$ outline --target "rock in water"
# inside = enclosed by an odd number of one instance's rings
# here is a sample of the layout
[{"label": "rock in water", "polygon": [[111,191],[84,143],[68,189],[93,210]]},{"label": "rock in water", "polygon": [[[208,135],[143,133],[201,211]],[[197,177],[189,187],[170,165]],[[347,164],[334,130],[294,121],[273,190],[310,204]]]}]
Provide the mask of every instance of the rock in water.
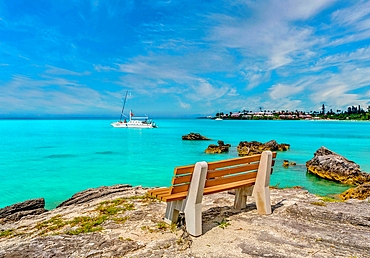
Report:
[{"label": "rock in water", "polygon": [[212,144],[209,145],[205,151],[205,153],[224,153],[229,151],[229,149],[231,146],[230,144],[226,144],[222,141],[218,141],[218,145]]},{"label": "rock in water", "polygon": [[46,211],[44,208],[45,204],[45,200],[43,198],[39,198],[37,199],[27,200],[27,201],[19,203],[14,204],[1,209],[0,210],[0,221],[16,221],[21,219],[22,217],[30,215],[37,215],[42,213]]},{"label": "rock in water", "polygon": [[352,161],[350,161],[344,157],[331,151],[325,147],[322,147],[316,151],[313,158],[306,162],[306,166],[309,172],[323,178],[339,182],[346,184],[355,185],[360,185],[370,181],[370,174],[361,172],[359,165]]},{"label": "rock in water", "polygon": [[182,140],[210,140],[210,139],[206,137],[201,135],[198,133],[190,133],[186,135],[184,135],[182,136]]},{"label": "rock in water", "polygon": [[287,151],[290,147],[290,145],[285,143],[279,144],[274,140],[270,140],[269,142],[263,143],[255,141],[247,142],[249,141],[241,141],[237,147],[238,155],[241,156],[248,156],[257,154],[261,154],[262,152],[267,150],[274,151]]}]

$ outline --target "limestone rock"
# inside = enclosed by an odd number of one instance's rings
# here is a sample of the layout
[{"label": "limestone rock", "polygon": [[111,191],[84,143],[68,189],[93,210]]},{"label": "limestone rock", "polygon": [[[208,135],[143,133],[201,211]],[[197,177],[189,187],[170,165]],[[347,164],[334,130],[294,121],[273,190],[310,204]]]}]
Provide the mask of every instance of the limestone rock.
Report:
[{"label": "limestone rock", "polygon": [[37,198],[39,199],[35,199],[29,200],[11,205],[4,208],[0,209],[0,221],[16,221],[22,218],[23,217],[30,215],[37,215],[42,213],[46,211],[44,208],[45,204],[45,200],[42,198]]},{"label": "limestone rock", "polygon": [[[202,211],[203,234],[198,237],[189,236],[184,230],[183,226],[164,226],[163,217],[166,211],[166,203],[151,199],[142,199],[148,189],[134,187],[118,193],[98,198],[90,202],[54,209],[37,216],[28,216],[17,222],[10,222],[0,226],[0,258],[15,257],[19,258],[38,257],[54,257],[63,258],[79,257],[83,258],[100,257],[137,257],[144,258],[161,257],[165,258],[216,257],[299,257],[320,257],[324,258],[339,257],[370,257],[370,218],[368,201],[354,200],[343,202],[327,202],[303,189],[271,189],[272,214],[262,216],[257,213],[254,197],[248,197],[247,207],[242,210],[233,209],[234,196],[224,192],[204,196],[202,202]],[[65,233],[68,228],[57,228],[53,221],[72,221],[83,218],[96,216],[102,202],[114,203],[117,198],[126,199],[127,204],[132,204],[132,208],[117,215],[110,215],[102,225],[103,230],[73,235]],[[229,223],[224,227],[220,226],[224,221]],[[124,222],[118,218],[127,218]]]},{"label": "limestone rock", "polygon": [[291,145],[285,143],[279,144],[274,140],[272,140],[265,143],[263,143],[255,141],[247,142],[249,141],[241,141],[237,147],[238,155],[241,156],[248,156],[252,155],[259,154],[266,150],[275,151],[285,151],[289,149]]},{"label": "limestone rock", "polygon": [[120,184],[122,185],[117,185],[106,187],[108,186],[104,186],[97,188],[92,188],[75,194],[69,199],[63,202],[56,207],[60,207],[72,205],[77,204],[85,203],[95,199],[100,198],[104,196],[112,194],[126,191],[128,188],[132,188],[132,186],[127,184],[124,185]]},{"label": "limestone rock", "polygon": [[229,149],[231,146],[230,144],[226,144],[222,141],[218,141],[218,145],[212,144],[209,145],[205,151],[207,153],[224,153],[229,151]]},{"label": "limestone rock", "polygon": [[184,135],[182,136],[182,140],[210,140],[210,139],[206,137],[201,135],[198,133],[190,133],[186,135]]},{"label": "limestone rock", "polygon": [[346,184],[355,185],[360,185],[367,182],[370,182],[370,174],[361,172],[359,165],[352,161],[350,161],[344,157],[338,154],[331,151],[325,147],[322,147],[316,151],[313,158],[306,162],[306,166],[309,172],[323,178],[339,182]]},{"label": "limestone rock", "polygon": [[340,198],[344,200],[353,199],[365,200],[366,199],[369,197],[370,197],[370,183],[366,183],[361,185],[356,187],[357,188],[352,188],[348,190],[341,194],[340,193]]}]

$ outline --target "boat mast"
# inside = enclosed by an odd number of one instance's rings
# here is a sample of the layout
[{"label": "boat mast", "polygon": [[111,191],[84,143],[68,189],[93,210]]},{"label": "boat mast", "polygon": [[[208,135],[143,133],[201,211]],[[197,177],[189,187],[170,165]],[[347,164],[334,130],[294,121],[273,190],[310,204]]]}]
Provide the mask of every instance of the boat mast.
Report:
[{"label": "boat mast", "polygon": [[128,92],[127,90],[126,93],[123,105],[120,118],[120,121],[121,123],[122,119],[123,114],[126,101]]}]

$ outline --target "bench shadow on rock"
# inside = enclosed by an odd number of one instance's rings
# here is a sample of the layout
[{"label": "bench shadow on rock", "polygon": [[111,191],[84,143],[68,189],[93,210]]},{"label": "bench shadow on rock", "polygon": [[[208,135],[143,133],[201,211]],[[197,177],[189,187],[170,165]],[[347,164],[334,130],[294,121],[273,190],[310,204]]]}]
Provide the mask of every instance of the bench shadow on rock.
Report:
[{"label": "bench shadow on rock", "polygon": [[[242,213],[246,213],[256,211],[257,208],[255,202],[247,204],[246,208],[241,210],[235,209],[231,206],[212,207],[207,210],[202,212],[202,223],[203,225],[202,230],[204,234],[216,227],[217,227],[223,222],[221,221],[227,222],[231,216],[236,215]],[[284,205],[283,202],[285,200],[282,200],[277,203],[271,206],[273,212]],[[181,214],[178,221],[177,225],[182,227],[185,223],[185,219],[183,214]]]}]

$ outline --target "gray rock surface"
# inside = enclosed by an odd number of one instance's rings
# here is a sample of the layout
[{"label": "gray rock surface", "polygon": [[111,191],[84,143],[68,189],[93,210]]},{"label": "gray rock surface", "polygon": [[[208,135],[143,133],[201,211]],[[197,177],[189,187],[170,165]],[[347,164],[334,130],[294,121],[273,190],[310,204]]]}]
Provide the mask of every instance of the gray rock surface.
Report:
[{"label": "gray rock surface", "polygon": [[37,198],[39,199],[35,199],[29,200],[11,205],[4,208],[0,209],[0,222],[10,220],[15,220],[15,221],[20,219],[23,217],[30,215],[35,215],[40,214],[46,211],[44,208],[45,204],[45,200],[42,198]]},{"label": "gray rock surface", "polygon": [[117,185],[106,187],[108,186],[104,186],[97,188],[91,188],[81,192],[79,192],[75,194],[69,199],[63,202],[56,207],[60,207],[89,202],[95,199],[112,194],[126,191],[127,189],[132,187],[131,185],[125,184],[124,185],[120,184],[122,185]]},{"label": "gray rock surface", "polygon": [[[204,196],[203,201],[203,235],[199,237],[191,237],[180,227],[164,226],[162,220],[166,207],[165,203],[143,198],[147,190],[140,187],[127,188],[123,191],[114,193],[83,203],[60,207],[42,214],[26,217],[16,222],[9,222],[0,225],[0,258],[15,257],[178,257],[297,257],[354,257],[361,258],[370,257],[370,201],[351,200],[344,202],[328,202],[301,189],[271,189],[271,195],[273,213],[269,215],[258,215],[253,198],[248,199],[247,208],[240,211],[232,208],[234,196],[225,192]],[[102,230],[91,233],[83,233],[75,235],[68,234],[70,224],[60,228],[52,227],[45,231],[45,225],[60,218],[71,220],[80,216],[96,216],[103,203],[112,202],[125,198],[127,204],[132,203],[132,208],[108,219],[102,224]],[[124,222],[117,220],[118,216],[127,218]]]}]

